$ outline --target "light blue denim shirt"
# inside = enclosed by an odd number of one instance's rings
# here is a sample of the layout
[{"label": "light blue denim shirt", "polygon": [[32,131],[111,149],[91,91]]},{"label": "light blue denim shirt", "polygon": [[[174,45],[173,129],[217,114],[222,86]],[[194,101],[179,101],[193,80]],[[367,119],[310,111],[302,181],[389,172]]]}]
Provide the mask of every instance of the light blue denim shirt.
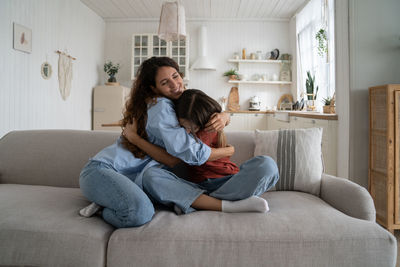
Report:
[{"label": "light blue denim shirt", "polygon": [[[168,153],[191,165],[201,165],[207,161],[211,153],[211,148],[200,141],[197,141],[180,126],[175,113],[173,102],[166,98],[162,97],[157,99],[157,103],[149,105],[148,112],[148,117],[146,127],[149,141],[166,149]],[[131,152],[124,148],[121,144],[121,137],[119,137],[115,143],[105,148],[95,155],[91,160],[105,163],[120,173],[128,176],[132,179],[147,167],[156,165],[156,162],[147,156],[143,159],[135,158]]]}]

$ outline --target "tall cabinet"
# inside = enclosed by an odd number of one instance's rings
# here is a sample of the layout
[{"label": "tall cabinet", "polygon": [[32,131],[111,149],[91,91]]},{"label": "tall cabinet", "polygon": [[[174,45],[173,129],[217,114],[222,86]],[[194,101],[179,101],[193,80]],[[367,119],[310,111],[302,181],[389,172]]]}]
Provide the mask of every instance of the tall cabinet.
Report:
[{"label": "tall cabinet", "polygon": [[114,124],[123,118],[123,112],[125,103],[129,95],[130,89],[126,87],[120,86],[98,86],[94,88],[93,97],[93,130],[100,130],[121,131],[121,127],[104,127],[103,124]]},{"label": "tall cabinet", "polygon": [[369,125],[369,191],[373,198],[375,204],[377,221],[379,223],[392,232],[396,229],[400,229],[400,200],[399,196],[400,180],[400,157],[400,84],[388,84],[369,88],[369,116],[370,120]]}]

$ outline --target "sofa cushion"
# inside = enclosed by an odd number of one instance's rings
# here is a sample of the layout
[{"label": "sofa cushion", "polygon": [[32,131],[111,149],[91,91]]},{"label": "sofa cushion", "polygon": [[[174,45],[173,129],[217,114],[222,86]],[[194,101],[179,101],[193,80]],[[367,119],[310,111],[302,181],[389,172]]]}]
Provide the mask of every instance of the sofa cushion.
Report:
[{"label": "sofa cushion", "polygon": [[29,130],[25,131],[13,131],[4,136],[0,141],[0,183],[39,185],[44,185],[66,187],[79,187],[79,176],[80,172],[87,161],[103,148],[114,143],[120,133],[116,132],[86,131],[80,130]]},{"label": "sofa cushion", "polygon": [[277,190],[296,190],[313,194],[319,196],[320,190],[320,185],[323,168],[321,147],[322,139],[322,128],[312,128],[308,129],[290,129],[267,131],[262,131],[256,130],[255,135],[255,145],[254,156],[267,155],[273,158],[276,162],[279,168],[280,178],[275,186]]},{"label": "sofa cushion", "polygon": [[79,189],[8,184],[0,184],[0,191],[0,266],[8,265],[29,266],[105,266],[107,244],[113,228],[98,217],[84,218],[78,215],[78,210],[89,203],[81,194]]},{"label": "sofa cushion", "polygon": [[112,235],[109,242],[107,262],[108,266],[342,266],[394,266],[396,251],[396,241],[391,234],[373,222],[356,219],[346,215],[330,206],[319,198],[306,193],[291,191],[271,191],[262,195],[269,203],[270,213],[238,213],[234,214],[206,211],[200,211],[177,217],[172,211],[159,210],[151,222],[141,227],[128,229],[118,229]]}]

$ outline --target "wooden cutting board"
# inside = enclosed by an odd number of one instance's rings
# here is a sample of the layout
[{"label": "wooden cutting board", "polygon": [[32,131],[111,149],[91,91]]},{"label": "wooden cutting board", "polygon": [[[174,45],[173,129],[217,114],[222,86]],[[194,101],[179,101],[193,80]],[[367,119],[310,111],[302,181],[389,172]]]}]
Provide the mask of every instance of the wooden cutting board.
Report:
[{"label": "wooden cutting board", "polygon": [[239,111],[240,109],[239,101],[239,97],[238,88],[236,87],[232,87],[229,94],[228,101],[228,105],[227,107],[228,111]]}]

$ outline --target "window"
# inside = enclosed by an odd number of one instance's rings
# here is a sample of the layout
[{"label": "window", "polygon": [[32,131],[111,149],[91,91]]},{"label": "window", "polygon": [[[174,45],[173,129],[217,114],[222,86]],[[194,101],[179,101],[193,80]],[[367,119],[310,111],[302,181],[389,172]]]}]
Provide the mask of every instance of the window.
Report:
[{"label": "window", "polygon": [[[318,91],[316,105],[323,106],[322,98],[332,97],[335,92],[335,80],[334,29],[334,0],[311,0],[296,16],[297,52],[298,62],[297,60],[298,94],[298,99],[305,91],[305,84],[307,76],[307,71],[310,71],[311,75],[315,75],[315,84],[319,89]],[[319,45],[315,35],[322,29],[326,32],[327,41],[324,43],[327,48],[327,52],[320,54],[318,48]]]}]

